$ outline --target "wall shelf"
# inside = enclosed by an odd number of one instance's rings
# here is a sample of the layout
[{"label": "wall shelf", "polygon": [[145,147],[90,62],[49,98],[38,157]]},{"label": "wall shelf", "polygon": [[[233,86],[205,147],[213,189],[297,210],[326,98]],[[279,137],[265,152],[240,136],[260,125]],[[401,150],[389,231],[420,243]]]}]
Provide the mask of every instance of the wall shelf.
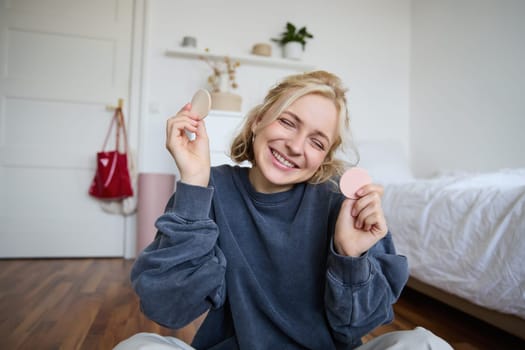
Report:
[{"label": "wall shelf", "polygon": [[259,56],[248,54],[250,55],[234,54],[236,55],[206,52],[202,50],[187,48],[180,48],[176,49],[170,49],[166,50],[166,56],[198,59],[200,56],[205,57],[211,60],[221,60],[226,56],[230,57],[233,60],[237,60],[242,64],[274,67],[292,69],[299,71],[310,71],[315,68],[313,65],[298,61],[281,58]]}]

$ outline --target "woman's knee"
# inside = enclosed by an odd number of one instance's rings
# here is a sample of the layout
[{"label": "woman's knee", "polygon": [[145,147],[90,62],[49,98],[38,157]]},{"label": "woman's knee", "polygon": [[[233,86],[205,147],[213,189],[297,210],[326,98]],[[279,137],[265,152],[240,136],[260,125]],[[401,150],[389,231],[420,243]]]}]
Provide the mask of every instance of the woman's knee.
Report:
[{"label": "woman's knee", "polygon": [[452,347],[443,339],[437,336],[430,331],[422,327],[416,327],[413,331],[412,329],[414,339],[422,346],[421,349],[444,350],[452,350]]},{"label": "woman's knee", "polygon": [[423,349],[428,350],[452,350],[452,347],[444,340],[423,327],[418,327],[412,330],[390,332],[373,339],[358,349],[361,350],[407,350],[411,349],[415,350],[419,350]]}]

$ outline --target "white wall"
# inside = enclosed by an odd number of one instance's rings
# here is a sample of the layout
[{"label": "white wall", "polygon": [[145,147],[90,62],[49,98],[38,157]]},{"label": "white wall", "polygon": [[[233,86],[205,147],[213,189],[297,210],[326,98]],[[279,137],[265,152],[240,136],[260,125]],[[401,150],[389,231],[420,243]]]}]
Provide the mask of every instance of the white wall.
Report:
[{"label": "white wall", "polygon": [[525,127],[525,0],[420,0],[412,2],[411,107],[410,125],[412,164],[415,175],[426,176],[440,170],[455,170],[489,171],[507,167],[525,167],[525,139],[524,135]]},{"label": "white wall", "polygon": [[[188,101],[197,88],[206,86],[206,78],[211,73],[203,61],[165,56],[165,49],[179,46],[183,36],[197,36],[199,48],[208,48],[214,53],[248,54],[253,44],[259,42],[268,42],[282,32],[286,22],[290,21],[300,26],[305,25],[315,38],[308,42],[303,60],[321,69],[332,71],[341,77],[349,89],[348,98],[354,136],[358,139],[389,139],[400,140],[408,151],[409,129],[409,64],[410,42],[410,1],[371,0],[289,1],[272,0],[260,1],[228,0],[224,1],[204,0],[196,2],[191,0],[149,0],[147,4],[146,53],[143,96],[144,112],[141,129],[141,150],[139,166],[141,172],[174,172],[175,168],[164,147],[164,128],[166,117],[175,114],[184,103]],[[260,101],[270,86],[283,76],[295,72],[291,70],[241,66],[238,70],[239,92],[243,97],[243,112],[247,111],[252,105]],[[280,48],[273,46],[273,56],[280,56]]]}]

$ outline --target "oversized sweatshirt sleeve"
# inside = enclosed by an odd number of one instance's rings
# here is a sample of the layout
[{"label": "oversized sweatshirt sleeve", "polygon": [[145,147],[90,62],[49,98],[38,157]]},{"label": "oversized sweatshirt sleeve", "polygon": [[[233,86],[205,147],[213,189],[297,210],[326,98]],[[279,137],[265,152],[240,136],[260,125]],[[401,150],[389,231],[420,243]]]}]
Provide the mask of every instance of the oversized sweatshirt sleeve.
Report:
[{"label": "oversized sweatshirt sleeve", "polygon": [[225,275],[226,261],[222,252],[216,244],[219,232],[216,224],[210,217],[210,210],[213,193],[213,188],[198,187],[178,182],[176,192],[169,202],[165,212],[155,223],[158,231],[154,241],[139,255],[131,271],[132,286],[139,297],[142,310],[147,317],[166,327],[177,329],[186,325],[209,309],[222,306],[226,294]]},{"label": "oversized sweatshirt sleeve", "polygon": [[378,326],[391,321],[393,317],[393,307],[408,279],[408,267],[406,258],[395,253],[391,233],[388,233],[385,237],[374,245],[368,252],[358,258],[343,256],[336,253],[332,243],[328,258],[325,295],[325,304],[328,320],[331,326],[334,339],[344,348],[344,344],[360,344],[360,338]]}]

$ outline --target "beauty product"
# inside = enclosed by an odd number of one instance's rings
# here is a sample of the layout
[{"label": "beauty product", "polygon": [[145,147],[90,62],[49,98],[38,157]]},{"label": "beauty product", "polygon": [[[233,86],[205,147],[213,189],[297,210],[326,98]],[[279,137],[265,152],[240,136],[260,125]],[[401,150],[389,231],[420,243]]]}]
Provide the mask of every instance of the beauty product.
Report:
[{"label": "beauty product", "polygon": [[194,95],[191,101],[191,113],[199,115],[201,119],[204,119],[208,114],[211,108],[211,97],[208,91],[204,89],[199,89]]},{"label": "beauty product", "polygon": [[340,179],[340,190],[347,198],[355,200],[359,197],[355,194],[359,189],[365,185],[372,183],[372,180],[368,173],[365,169],[357,167],[347,169]]}]

